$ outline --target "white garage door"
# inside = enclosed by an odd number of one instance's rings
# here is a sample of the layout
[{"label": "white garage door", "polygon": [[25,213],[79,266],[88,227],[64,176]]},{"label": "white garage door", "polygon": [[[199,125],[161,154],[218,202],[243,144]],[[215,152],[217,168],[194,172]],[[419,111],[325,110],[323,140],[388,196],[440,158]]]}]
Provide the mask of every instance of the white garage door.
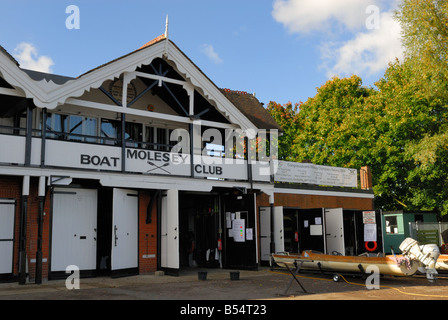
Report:
[{"label": "white garage door", "polygon": [[0,265],[0,274],[8,274],[12,273],[13,259],[14,224],[15,206],[15,200],[5,199],[0,199]]},{"label": "white garage door", "polygon": [[65,271],[68,265],[75,265],[81,270],[92,270],[96,269],[96,255],[97,201],[97,190],[90,189],[56,188],[53,194],[52,229],[51,266],[51,271]]},{"label": "white garage door", "polygon": [[274,209],[273,218],[271,218],[271,207],[260,207],[260,236],[261,258],[262,261],[269,261],[271,252],[271,247],[270,249],[271,241],[271,221],[274,223],[273,232],[275,247],[275,252],[284,252],[284,241],[283,206],[277,206],[272,208]]},{"label": "white garage door", "polygon": [[326,254],[334,254],[339,253],[345,255],[344,233],[343,222],[343,208],[336,208],[334,209],[325,209],[325,219],[326,241]]},{"label": "white garage door", "polygon": [[119,189],[115,188],[113,191],[113,219],[112,242],[112,261],[111,266],[114,271],[123,269],[138,268],[138,192],[133,190]]},{"label": "white garage door", "polygon": [[167,190],[165,196],[162,197],[162,201],[161,208],[162,206],[161,227],[161,267],[169,269],[179,269],[180,265],[179,256],[179,232],[178,234],[179,222],[178,218],[179,214],[178,195],[178,190]]}]

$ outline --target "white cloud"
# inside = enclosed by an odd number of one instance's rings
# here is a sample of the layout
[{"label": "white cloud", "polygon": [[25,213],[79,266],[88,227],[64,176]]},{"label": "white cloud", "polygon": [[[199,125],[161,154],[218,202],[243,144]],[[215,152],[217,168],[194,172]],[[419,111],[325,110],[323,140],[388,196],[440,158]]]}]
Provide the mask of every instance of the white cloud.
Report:
[{"label": "white cloud", "polygon": [[328,77],[331,77],[335,75],[344,76],[355,74],[359,75],[363,74],[368,76],[373,75],[384,70],[390,61],[403,58],[403,50],[400,39],[401,35],[401,26],[392,16],[389,12],[381,13],[380,20],[380,28],[357,33],[354,38],[338,44],[328,42],[323,44],[321,48],[322,58],[323,62],[322,67],[326,68]]},{"label": "white cloud", "polygon": [[51,73],[51,68],[54,64],[53,60],[49,57],[45,56],[39,56],[38,53],[37,48],[30,43],[22,42],[14,49],[14,57],[19,63],[21,68],[48,73]]},{"label": "white cloud", "polygon": [[213,46],[209,44],[203,44],[201,47],[201,52],[205,54],[211,61],[218,64],[223,62],[223,60],[219,57],[218,53],[214,50]]},{"label": "white cloud", "polygon": [[[322,39],[320,43],[321,55],[321,67],[326,69],[329,77],[336,75],[342,76],[356,74],[361,76],[374,74],[385,69],[389,63],[395,59],[404,57],[400,39],[401,33],[400,25],[393,17],[393,12],[400,0],[274,0],[272,15],[277,22],[281,23],[292,33],[304,35],[319,32]],[[379,9],[373,17],[379,20],[379,28],[368,28],[368,24],[372,22],[372,11],[367,10],[372,4]]]},{"label": "white cloud", "polygon": [[291,33],[307,33],[313,31],[326,31],[334,27],[334,23],[344,26],[351,30],[355,29],[364,24],[366,7],[374,1],[370,0],[280,0],[275,0],[273,4],[273,10],[272,14],[275,20],[283,24]]}]

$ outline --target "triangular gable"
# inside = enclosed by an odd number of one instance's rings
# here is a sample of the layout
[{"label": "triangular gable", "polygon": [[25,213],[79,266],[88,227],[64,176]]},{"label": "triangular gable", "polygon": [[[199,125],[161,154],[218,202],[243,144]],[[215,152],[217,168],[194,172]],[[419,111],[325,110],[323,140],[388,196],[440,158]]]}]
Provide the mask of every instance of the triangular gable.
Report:
[{"label": "triangular gable", "polygon": [[162,35],[153,41],[130,53],[89,71],[75,79],[69,80],[62,84],[57,84],[50,79],[34,80],[13,61],[6,52],[0,51],[0,72],[3,78],[14,87],[22,89],[27,98],[31,98],[37,107],[42,108],[53,109],[65,103],[67,99],[81,96],[87,91],[99,88],[107,80],[112,80],[127,72],[133,72],[138,68],[151,62],[156,58],[164,58],[172,62],[185,79],[190,82],[193,86],[201,89],[203,95],[222,113],[234,124],[245,130],[257,128],[239,109],[232,104],[212,81],[170,40]]}]

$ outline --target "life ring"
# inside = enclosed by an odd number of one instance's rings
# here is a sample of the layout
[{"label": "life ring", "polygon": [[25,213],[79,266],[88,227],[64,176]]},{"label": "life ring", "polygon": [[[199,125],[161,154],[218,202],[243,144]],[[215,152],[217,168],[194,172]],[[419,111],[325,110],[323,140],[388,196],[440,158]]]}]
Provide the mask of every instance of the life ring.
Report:
[{"label": "life ring", "polygon": [[[372,252],[376,250],[377,248],[377,242],[375,241],[371,241],[369,242],[365,242],[365,247],[367,251]],[[371,248],[369,245],[369,243],[373,243],[373,247]]]}]

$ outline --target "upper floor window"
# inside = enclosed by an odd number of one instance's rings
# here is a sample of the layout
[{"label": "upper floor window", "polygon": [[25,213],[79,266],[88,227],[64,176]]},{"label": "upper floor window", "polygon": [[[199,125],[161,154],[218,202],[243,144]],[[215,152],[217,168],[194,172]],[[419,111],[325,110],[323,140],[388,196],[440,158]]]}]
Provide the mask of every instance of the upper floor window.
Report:
[{"label": "upper floor window", "polygon": [[119,145],[121,134],[121,122],[117,120],[101,119],[100,130],[100,136],[102,137],[101,142],[102,144],[113,145]]},{"label": "upper floor window", "polygon": [[89,117],[74,115],[65,115],[52,113],[48,113],[46,121],[46,130],[47,134],[46,137],[54,139],[87,142],[97,142],[97,119]]},{"label": "upper floor window", "polygon": [[126,146],[128,147],[132,147],[137,148],[142,146],[143,137],[142,124],[138,123],[131,123],[127,122],[126,124],[125,122],[125,136]]},{"label": "upper floor window", "polygon": [[[99,118],[77,115],[72,115],[52,113],[48,113],[46,119],[46,137],[52,139],[65,140],[79,142],[97,143],[106,145],[117,146],[121,146],[121,140],[122,124],[121,120]],[[178,142],[170,140],[170,136],[173,129],[148,126],[137,122],[125,122],[124,134],[125,146],[132,148],[139,148],[169,152],[173,146]]]},{"label": "upper floor window", "polygon": [[75,141],[96,142],[97,130],[97,119],[88,117],[78,116],[70,116],[69,121],[69,139]]},{"label": "upper floor window", "polygon": [[175,141],[170,141],[170,136],[173,130],[165,128],[151,127],[147,126],[145,129],[145,137],[144,141],[147,149],[154,150],[169,152],[176,143]]}]

